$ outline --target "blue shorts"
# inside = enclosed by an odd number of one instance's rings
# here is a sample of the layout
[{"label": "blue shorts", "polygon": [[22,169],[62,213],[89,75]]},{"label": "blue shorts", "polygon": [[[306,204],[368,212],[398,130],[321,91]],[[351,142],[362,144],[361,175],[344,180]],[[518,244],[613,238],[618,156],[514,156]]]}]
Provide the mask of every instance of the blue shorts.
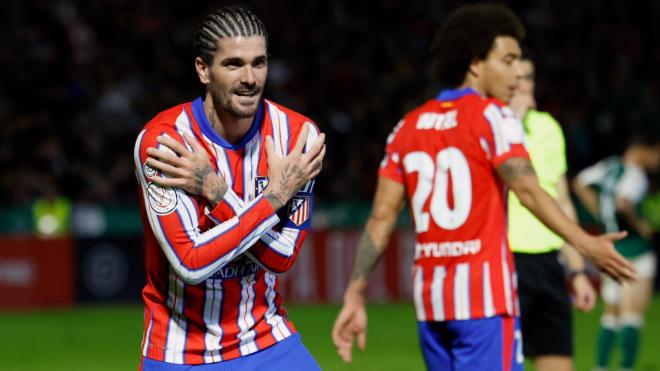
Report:
[{"label": "blue shorts", "polygon": [[251,370],[264,370],[268,371],[291,370],[294,364],[296,370],[307,371],[316,371],[321,370],[319,366],[309,352],[301,342],[300,335],[297,333],[287,338],[272,346],[265,349],[249,355],[226,361],[209,364],[193,365],[187,365],[175,364],[157,361],[146,358],[142,358],[142,371],[228,371]]},{"label": "blue shorts", "polygon": [[522,371],[524,367],[524,358],[522,350],[522,338],[519,317],[510,317],[497,316],[491,318],[437,322],[418,322],[418,329],[423,356],[428,370],[459,371],[485,370],[500,371]]}]

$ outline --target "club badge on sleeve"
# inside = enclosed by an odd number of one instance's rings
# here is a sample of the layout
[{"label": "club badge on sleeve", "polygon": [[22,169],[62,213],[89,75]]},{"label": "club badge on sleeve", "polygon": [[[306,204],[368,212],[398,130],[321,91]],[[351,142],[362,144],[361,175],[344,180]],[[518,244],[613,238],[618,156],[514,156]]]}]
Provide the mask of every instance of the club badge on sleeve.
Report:
[{"label": "club badge on sleeve", "polygon": [[305,196],[295,195],[289,203],[288,210],[287,215],[288,213],[289,218],[295,225],[299,226],[306,222],[309,217],[309,196]]},{"label": "club badge on sleeve", "polygon": [[266,176],[257,176],[255,179],[255,195],[259,195],[264,191],[268,184],[268,177]]}]

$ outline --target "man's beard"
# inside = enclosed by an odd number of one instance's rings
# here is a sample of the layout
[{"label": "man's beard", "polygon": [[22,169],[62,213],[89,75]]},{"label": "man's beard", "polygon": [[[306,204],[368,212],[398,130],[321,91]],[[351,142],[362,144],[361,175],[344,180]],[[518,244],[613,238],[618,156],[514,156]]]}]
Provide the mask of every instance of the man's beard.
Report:
[{"label": "man's beard", "polygon": [[254,93],[257,97],[257,102],[262,98],[262,87],[254,85],[256,86],[249,88],[241,88],[233,89],[225,93],[221,93],[218,91],[211,91],[212,96],[214,103],[220,103],[220,108],[238,118],[248,118],[256,115],[259,107],[258,103],[252,107],[246,107],[239,104],[233,104],[233,99],[236,92],[247,94]]}]

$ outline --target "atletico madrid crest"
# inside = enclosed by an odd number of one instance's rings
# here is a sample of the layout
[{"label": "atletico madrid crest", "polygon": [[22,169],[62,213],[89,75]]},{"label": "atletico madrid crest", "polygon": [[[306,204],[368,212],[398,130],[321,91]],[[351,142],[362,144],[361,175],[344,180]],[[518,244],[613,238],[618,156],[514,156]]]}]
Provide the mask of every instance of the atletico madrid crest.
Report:
[{"label": "atletico madrid crest", "polygon": [[257,176],[255,179],[255,195],[260,195],[268,185],[268,177],[264,176]]},{"label": "atletico madrid crest", "polygon": [[289,218],[295,225],[299,226],[303,224],[308,219],[309,215],[309,196],[303,196],[295,195],[289,203],[288,212]]}]

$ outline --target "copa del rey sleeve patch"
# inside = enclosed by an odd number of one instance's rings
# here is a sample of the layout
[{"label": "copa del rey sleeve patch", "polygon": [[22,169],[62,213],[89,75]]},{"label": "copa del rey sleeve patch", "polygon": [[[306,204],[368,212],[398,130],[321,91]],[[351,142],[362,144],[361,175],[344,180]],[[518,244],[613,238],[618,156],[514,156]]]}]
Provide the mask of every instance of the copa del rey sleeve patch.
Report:
[{"label": "copa del rey sleeve patch", "polygon": [[165,215],[170,213],[175,210],[178,202],[178,197],[176,191],[171,187],[167,186],[163,187],[154,183],[149,183],[148,188],[148,201],[152,210],[158,214]]}]

